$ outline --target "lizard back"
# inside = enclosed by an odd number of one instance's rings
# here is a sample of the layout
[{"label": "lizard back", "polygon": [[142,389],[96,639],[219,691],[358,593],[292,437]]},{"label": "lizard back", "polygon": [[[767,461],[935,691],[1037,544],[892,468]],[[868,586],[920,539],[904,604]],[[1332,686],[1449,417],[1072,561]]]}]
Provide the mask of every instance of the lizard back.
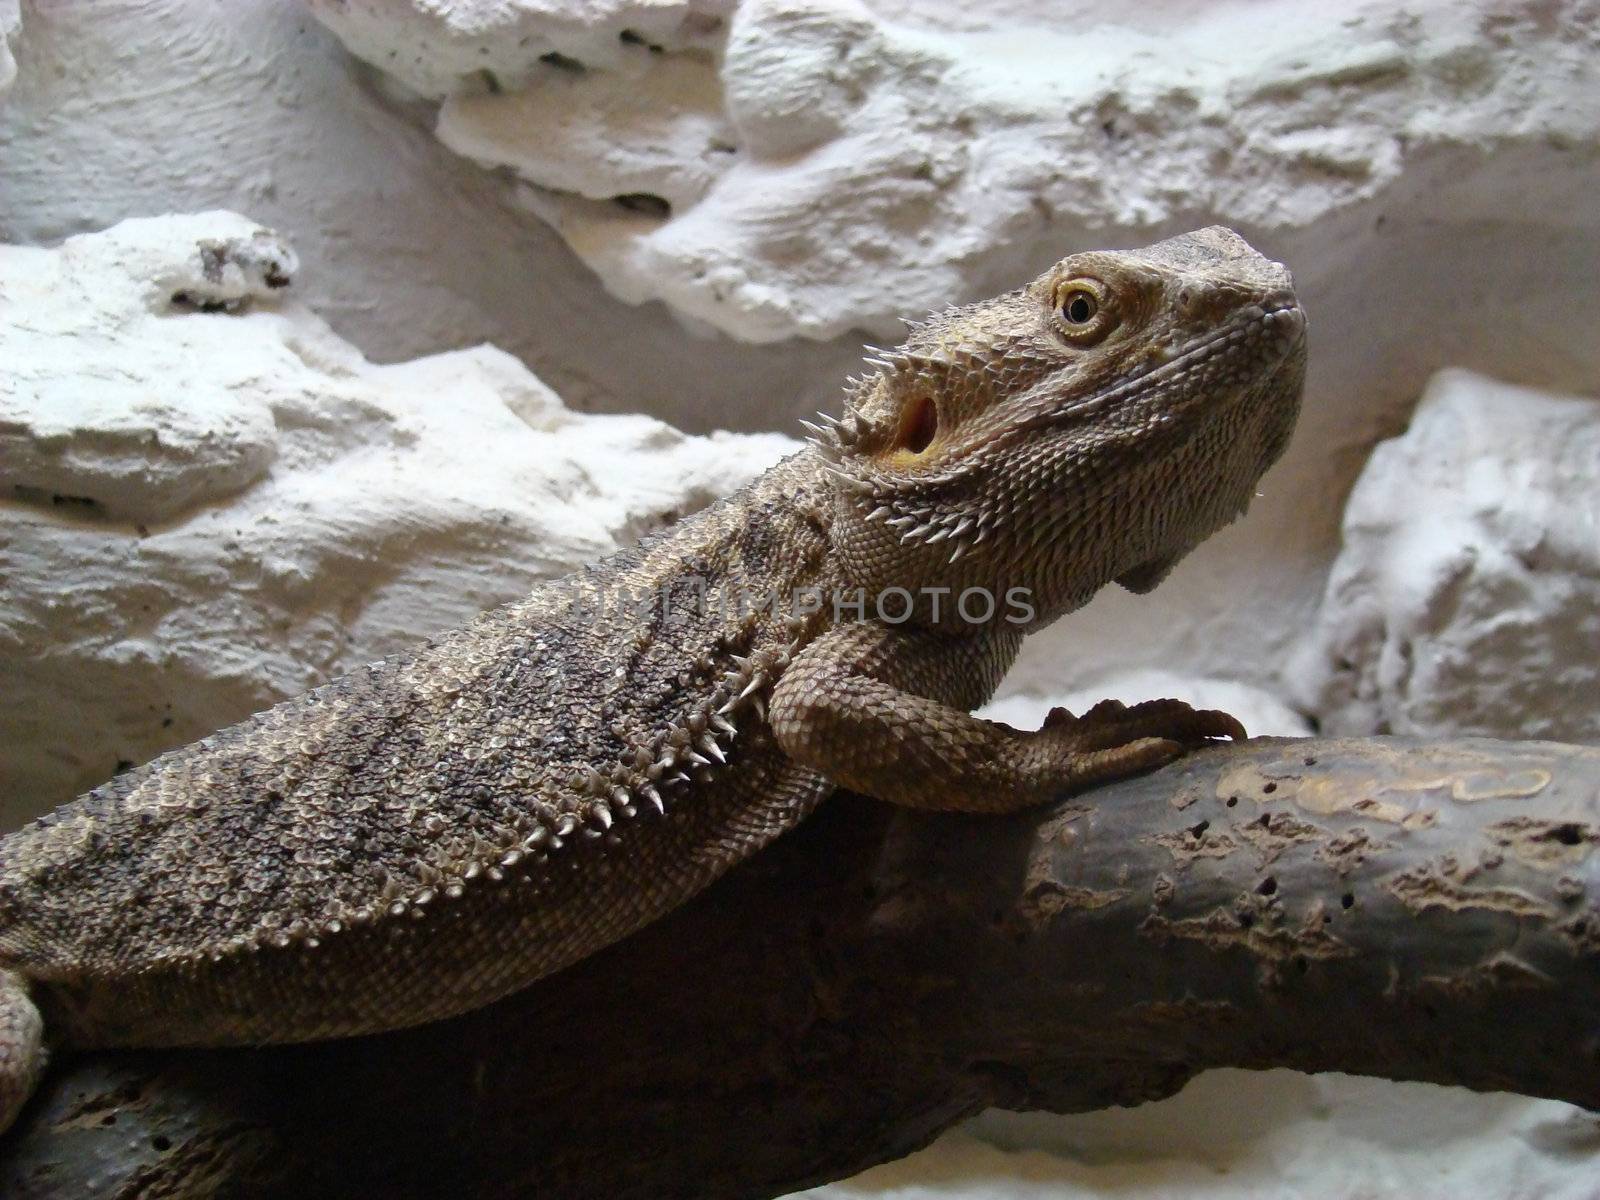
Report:
[{"label": "lizard back", "polygon": [[779,590],[819,584],[829,562],[818,473],[804,453],[785,461],[744,490],[639,546],[497,610],[408,656],[375,664],[121,776],[0,842],[0,964],[25,972],[55,1034],[81,1046],[307,1040],[413,1024],[477,1007],[587,954],[661,915],[802,818],[830,789],[818,774],[790,765],[773,741],[758,706],[785,661],[816,629],[768,600]]}]

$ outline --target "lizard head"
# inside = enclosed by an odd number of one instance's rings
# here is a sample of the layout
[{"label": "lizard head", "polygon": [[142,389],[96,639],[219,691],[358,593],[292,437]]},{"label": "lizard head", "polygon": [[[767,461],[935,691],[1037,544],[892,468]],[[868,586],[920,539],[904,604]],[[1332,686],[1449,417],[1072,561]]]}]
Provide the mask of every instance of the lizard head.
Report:
[{"label": "lizard head", "polygon": [[[1245,510],[1260,477],[1285,448],[1299,407],[1305,360],[1304,321],[1288,272],[1227,229],[1213,226],[1134,251],[1073,254],[1025,287],[981,304],[944,311],[915,326],[905,345],[869,361],[875,370],[852,384],[843,417],[815,430],[814,446],[834,488],[833,542],[851,582],[872,594],[889,588],[987,590],[1003,616],[1011,589],[1025,589],[1033,628],[1081,605],[1113,579],[1137,593],[1151,590],[1185,553]],[[960,618],[974,621],[983,606],[975,599]],[[918,602],[918,620],[931,620],[929,606]]]}]

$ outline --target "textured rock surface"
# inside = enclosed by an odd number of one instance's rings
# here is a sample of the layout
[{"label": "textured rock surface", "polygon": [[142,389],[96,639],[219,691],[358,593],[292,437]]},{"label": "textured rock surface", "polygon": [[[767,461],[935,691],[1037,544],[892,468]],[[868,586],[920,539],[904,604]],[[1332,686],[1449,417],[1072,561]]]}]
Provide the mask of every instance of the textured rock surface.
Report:
[{"label": "textured rock surface", "polygon": [[532,186],[528,198],[619,297],[663,300],[682,315],[752,341],[834,336],[856,326],[891,333],[895,316],[994,291],[1101,230],[1154,231],[1198,213],[1221,213],[1256,230],[1301,229],[1385,192],[1446,150],[1545,141],[1593,155],[1600,105],[1593,3],[1480,9],[1371,0],[1357,5],[1297,6],[1294,19],[1264,20],[1252,6],[1162,6],[1114,25],[1099,11],[1063,18],[1014,4],[983,17],[969,6],[752,0],[736,5],[461,1],[447,5],[310,0],[313,11],[363,57],[441,105],[437,132],[448,145],[483,163],[511,167]]},{"label": "textured rock surface", "polygon": [[1336,560],[1315,630],[1288,673],[1301,704],[1320,717],[1324,733],[1471,734],[1591,742],[1600,736],[1600,401],[1547,394],[1449,370],[1434,377],[1405,435],[1377,446],[1350,499],[1344,518],[1344,549]]},{"label": "textured rock surface", "polygon": [[294,253],[278,236],[240,217],[219,213],[196,219],[186,231],[166,221],[129,222],[97,237],[73,239],[58,250],[0,248],[9,318],[0,327],[0,359],[8,366],[0,397],[0,477],[11,498],[138,523],[165,522],[203,504],[224,500],[262,478],[271,467],[278,441],[273,412],[305,382],[282,370],[281,349],[241,343],[236,322],[168,320],[187,311],[239,312],[288,285],[297,269]]},{"label": "textured rock surface", "polygon": [[0,0],[0,95],[10,88],[16,76],[16,62],[13,48],[20,34],[20,0]]},{"label": "textured rock surface", "polygon": [[691,54],[705,61],[720,50],[726,34],[726,19],[738,0],[477,0],[391,4],[386,0],[312,0],[309,7],[359,54],[371,60],[415,92],[439,100],[466,85],[476,89],[517,90],[548,78],[547,67],[577,75],[596,67],[627,72],[644,51],[657,56]]},{"label": "textured rock surface", "polygon": [[389,366],[371,364],[307,310],[283,297],[296,265],[285,241],[242,217],[223,212],[131,222],[51,249],[0,248],[0,531],[0,779],[0,823],[8,826],[112,774],[361,663],[400,650],[526,590],[534,580],[570,571],[743,483],[797,444],[774,435],[687,436],[650,417],[574,415],[514,358],[487,346]]},{"label": "textured rock surface", "polygon": [[954,1200],[1094,1200],[1112,1196],[1154,1200],[1280,1200],[1291,1197],[1337,1200],[1379,1197],[1437,1200],[1483,1197],[1498,1200],[1590,1200],[1599,1153],[1593,1116],[1563,1103],[1334,1075],[1306,1076],[1284,1071],[1258,1072],[1208,1072],[1171,1099],[1140,1107],[1064,1117],[992,1111],[941,1138],[920,1154],[866,1172],[855,1179],[794,1194],[812,1200]]},{"label": "textured rock surface", "polygon": [[44,3],[27,5],[18,76],[0,110],[0,241],[41,246],[135,217],[218,208],[242,211],[290,236],[308,268],[296,284],[299,296],[376,362],[398,361],[485,341],[521,358],[576,410],[650,413],[688,429],[780,429],[832,399],[859,355],[859,340],[765,348],[692,339],[661,306],[632,306],[609,295],[552,230],[512,202],[515,182],[481,170],[444,148],[383,85],[295,0],[140,0],[136,2]]}]

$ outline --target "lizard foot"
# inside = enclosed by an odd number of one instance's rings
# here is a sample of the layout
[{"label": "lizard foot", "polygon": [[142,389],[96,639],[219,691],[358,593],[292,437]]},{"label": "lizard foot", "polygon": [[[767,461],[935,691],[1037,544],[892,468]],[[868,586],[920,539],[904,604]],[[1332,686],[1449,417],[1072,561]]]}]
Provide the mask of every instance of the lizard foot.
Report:
[{"label": "lizard foot", "polygon": [[1171,699],[1149,700],[1130,707],[1110,698],[1096,704],[1081,716],[1074,716],[1066,708],[1054,707],[1043,722],[1043,729],[1070,729],[1078,732],[1086,741],[1098,743],[1097,748],[1120,744],[1142,737],[1164,737],[1187,744],[1197,745],[1214,738],[1244,739],[1248,736],[1240,721],[1220,710],[1197,710],[1182,701]]},{"label": "lizard foot", "polygon": [[1064,708],[1052,708],[1037,736],[1039,749],[1045,751],[1045,770],[1056,792],[1075,791],[1160,767],[1215,738],[1242,740],[1248,735],[1240,722],[1227,713],[1216,710],[1197,710],[1177,699],[1150,700],[1130,707],[1114,700],[1104,700],[1077,717]]}]

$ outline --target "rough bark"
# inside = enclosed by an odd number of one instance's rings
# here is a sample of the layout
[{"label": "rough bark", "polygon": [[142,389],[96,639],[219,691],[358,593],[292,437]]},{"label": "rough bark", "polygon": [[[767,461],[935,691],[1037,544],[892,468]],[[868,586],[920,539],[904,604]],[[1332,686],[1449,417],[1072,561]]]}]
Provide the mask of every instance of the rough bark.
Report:
[{"label": "rough bark", "polygon": [[259,1051],[67,1057],[0,1148],[0,1194],[10,1197],[607,1197],[766,1197],[849,1173],[918,1148],[951,1123],[988,1105],[1074,1111],[1165,1097],[1208,1066],[1331,1069],[1600,1103],[1600,750],[1553,744],[1378,739],[1251,742],[1207,750],[1161,772],[1012,819],[908,815],[848,795],[666,921],[525,993],[468,1017],[384,1037]]}]

